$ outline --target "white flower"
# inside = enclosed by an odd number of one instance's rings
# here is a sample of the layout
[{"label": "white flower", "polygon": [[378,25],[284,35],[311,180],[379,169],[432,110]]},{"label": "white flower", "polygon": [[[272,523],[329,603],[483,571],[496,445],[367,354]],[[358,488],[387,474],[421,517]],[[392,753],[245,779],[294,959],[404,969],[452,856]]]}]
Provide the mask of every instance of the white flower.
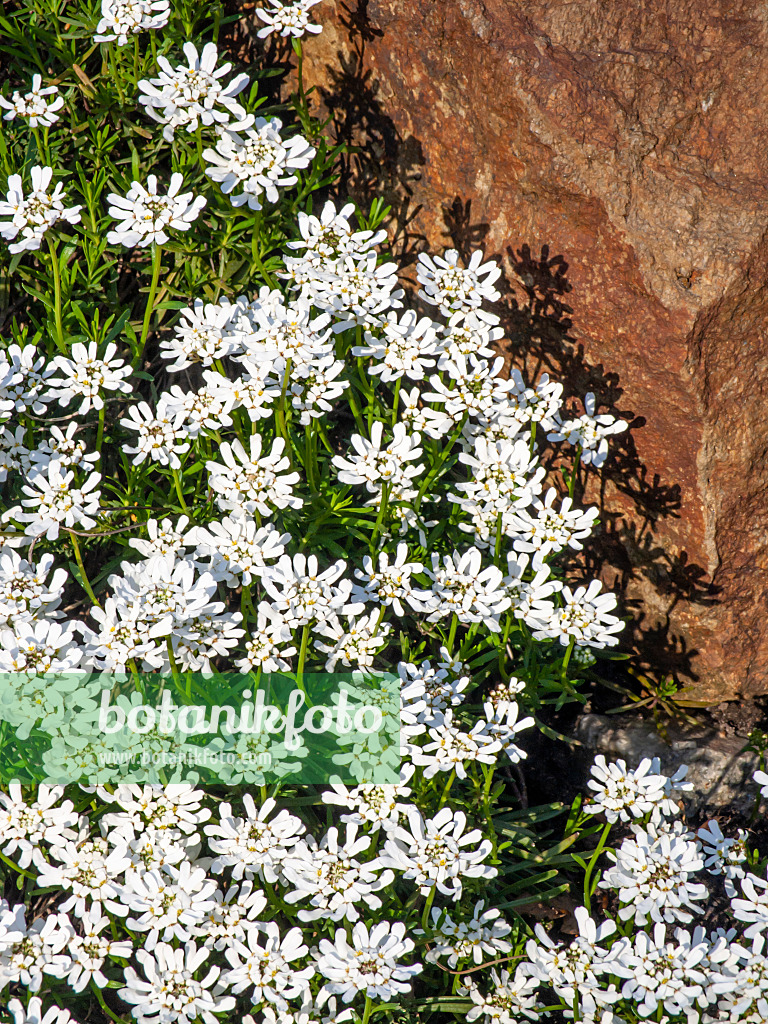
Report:
[{"label": "white flower", "polygon": [[[375,232],[367,230],[353,232],[348,219],[355,209],[354,203],[348,203],[338,212],[332,200],[326,200],[319,217],[302,212],[298,213],[298,227],[301,237],[296,240],[287,242],[287,247],[293,250],[304,249],[305,253],[301,263],[316,262],[318,268],[345,255],[360,257],[386,237],[386,230]],[[285,264],[290,267],[290,257]]]},{"label": "white flower", "polygon": [[493,416],[497,406],[507,402],[507,395],[515,383],[500,376],[504,366],[504,357],[499,357],[491,363],[472,354],[447,361],[442,370],[449,378],[453,387],[446,384],[439,375],[433,375],[429,382],[433,390],[422,395],[425,401],[444,403],[446,413],[458,420],[466,412],[473,416]]},{"label": "white flower", "polygon": [[403,423],[394,424],[392,440],[383,444],[383,425],[379,420],[372,425],[370,441],[358,434],[352,434],[351,444],[357,454],[352,454],[347,458],[335,455],[331,461],[337,471],[338,478],[342,483],[353,484],[365,483],[368,491],[373,494],[379,494],[383,484],[394,482],[401,486],[421,473],[425,465],[408,466],[403,464],[417,460],[423,451],[419,446],[419,434],[409,435]]},{"label": "white flower", "polygon": [[491,359],[497,354],[491,344],[504,338],[503,328],[495,327],[483,320],[476,311],[468,312],[457,312],[452,314],[448,324],[441,328],[440,353],[438,364],[438,369],[442,370],[458,357],[476,356]]},{"label": "white flower", "polygon": [[0,548],[0,624],[13,624],[19,620],[54,619],[61,617],[62,613],[57,612],[68,576],[66,569],[56,568],[50,581],[46,582],[54,563],[54,556],[49,553],[44,554],[37,565],[21,558],[15,551],[8,548]]},{"label": "white flower", "polygon": [[540,984],[537,978],[529,977],[520,965],[513,976],[505,969],[499,974],[495,969],[491,970],[492,989],[485,997],[470,974],[468,981],[467,988],[474,1005],[466,1014],[466,1021],[470,1023],[482,1015],[489,1024],[517,1024],[521,1015],[532,1020],[539,1020],[539,1014],[536,1009],[536,990]]},{"label": "white flower", "polygon": [[432,554],[432,571],[426,571],[433,580],[433,603],[429,621],[436,621],[448,615],[456,614],[461,623],[481,622],[493,632],[500,632],[499,615],[510,607],[511,601],[504,591],[502,571],[492,564],[481,569],[482,555],[478,548],[472,547],[462,554],[444,555],[442,561],[437,553]]},{"label": "white flower", "polygon": [[27,471],[33,467],[43,470],[54,459],[60,462],[62,467],[78,468],[87,471],[93,470],[93,464],[99,460],[100,455],[98,451],[87,453],[85,441],[81,438],[75,440],[75,435],[79,429],[79,425],[74,422],[70,422],[65,433],[58,427],[54,425],[50,428],[51,432],[49,436],[40,441],[37,447],[29,453]]},{"label": "white flower", "polygon": [[761,796],[768,799],[768,773],[761,771],[757,771],[752,776],[753,780],[761,786]]},{"label": "white flower", "polygon": [[424,896],[435,886],[438,892],[457,900],[461,898],[464,878],[478,878],[491,879],[497,875],[497,870],[482,863],[492,851],[490,840],[482,840],[482,833],[477,828],[465,834],[466,814],[445,807],[438,811],[433,818],[424,819],[416,807],[409,807],[407,812],[408,828],[397,826],[389,831],[382,855],[378,859],[380,864],[402,873],[404,878],[413,880]]},{"label": "white flower", "polygon": [[229,327],[233,316],[233,307],[220,304],[205,303],[200,299],[195,299],[192,309],[181,310],[182,321],[174,328],[174,336],[161,341],[159,346],[163,358],[174,361],[167,367],[169,372],[179,372],[196,362],[209,367],[213,362],[237,350],[239,343]]},{"label": "white flower", "polygon": [[[418,259],[418,280],[422,287],[418,295],[430,304],[437,305],[444,316],[449,317],[456,312],[470,312],[479,308],[484,300],[495,302],[501,295],[492,285],[501,276],[501,269],[493,260],[483,264],[483,255],[479,250],[472,254],[466,269],[459,266],[459,252],[451,248],[445,252],[443,257],[420,253]],[[486,314],[483,319],[494,320]]]},{"label": "white flower", "polygon": [[321,26],[311,23],[309,19],[309,10],[321,0],[293,0],[289,3],[285,4],[279,0],[268,0],[270,5],[268,9],[260,7],[256,9],[256,14],[266,25],[256,33],[261,39],[273,33],[299,38],[306,32],[316,34],[321,32]]},{"label": "white flower", "polygon": [[123,837],[116,837],[115,845],[110,848],[107,840],[100,837],[89,839],[87,825],[81,832],[78,839],[68,839],[62,843],[52,846],[49,853],[52,863],[47,862],[39,849],[34,852],[33,862],[38,874],[38,886],[43,887],[50,886],[72,893],[58,906],[61,911],[72,911],[81,918],[88,908],[88,902],[99,905],[103,904],[114,913],[124,916],[126,910],[122,905],[120,876],[129,868],[130,862],[127,856],[127,845]]},{"label": "white flower", "polygon": [[27,478],[28,483],[22,486],[22,491],[29,497],[22,499],[21,506],[13,506],[3,514],[3,520],[12,519],[27,524],[25,532],[34,537],[44,535],[49,540],[58,539],[60,528],[73,528],[78,525],[85,529],[94,528],[99,511],[100,491],[97,486],[102,477],[98,472],[91,473],[80,488],[73,487],[74,475],[72,471],[66,471],[59,460],[53,459],[43,468],[31,470]]},{"label": "white flower", "polygon": [[598,753],[590,770],[594,777],[587,782],[587,786],[594,792],[594,803],[585,805],[585,812],[594,814],[603,813],[609,822],[630,821],[632,817],[639,818],[651,813],[663,796],[664,788],[664,777],[656,774],[651,774],[651,759],[644,758],[635,770],[628,770],[626,764],[622,759],[608,765],[604,756]]},{"label": "white flower", "polygon": [[333,352],[314,359],[311,363],[302,363],[292,368],[290,391],[292,407],[300,413],[299,418],[300,425],[306,426],[314,419],[319,419],[332,409],[331,403],[341,396],[350,385],[349,380],[338,380],[339,375],[345,371],[345,364],[340,360],[335,360]]},{"label": "white flower", "polygon": [[398,962],[413,951],[415,942],[405,937],[406,927],[401,921],[393,924],[383,920],[369,929],[360,921],[353,927],[351,945],[343,929],[337,929],[334,942],[322,938],[320,942],[317,969],[327,980],[321,991],[320,999],[324,1000],[330,995],[340,995],[345,1003],[351,1003],[358,994],[377,1001],[387,1002],[410,991],[410,980],[423,970],[420,964],[406,966]]},{"label": "white flower", "polygon": [[413,763],[424,768],[423,774],[425,778],[430,779],[440,771],[446,772],[455,771],[458,778],[467,779],[467,773],[464,765],[467,761],[491,765],[496,763],[498,751],[502,748],[499,741],[485,730],[486,723],[478,722],[469,733],[465,733],[453,724],[453,710],[448,710],[427,730],[431,741],[420,747],[412,746],[410,752]]},{"label": "white flower", "polygon": [[262,583],[273,602],[274,609],[283,615],[285,622],[293,628],[315,622],[322,622],[338,614],[357,614],[364,610],[360,603],[350,603],[352,583],[342,578],[347,564],[341,559],[321,572],[316,556],[297,554],[291,559],[287,554],[282,556],[276,565],[267,567],[262,574]]},{"label": "white flower", "polygon": [[125,668],[131,659],[135,659],[145,672],[162,668],[166,657],[165,648],[159,648],[155,642],[158,637],[166,637],[169,627],[168,622],[160,621],[148,626],[139,607],[127,608],[110,597],[105,600],[103,608],[91,608],[90,613],[98,624],[98,630],[89,637],[87,645],[87,655],[99,669],[111,671]]},{"label": "white flower", "polygon": [[213,894],[217,888],[215,881],[206,878],[203,868],[193,868],[189,861],[183,861],[178,868],[168,863],[162,870],[154,869],[140,873],[128,872],[120,901],[136,915],[127,918],[126,924],[134,930],[149,932],[142,947],[151,951],[159,940],[169,942],[174,938],[183,941],[191,939],[214,906]]},{"label": "white flower", "polygon": [[184,127],[189,132],[195,131],[199,125],[227,124],[232,116],[237,122],[246,117],[246,111],[234,98],[247,86],[249,80],[246,74],[237,75],[225,89],[219,80],[231,70],[232,65],[228,62],[215,71],[218,56],[216,44],[210,42],[204,46],[200,55],[192,42],[186,42],[182,49],[189,65],[180,65],[174,70],[166,58],[160,55],[157,62],[162,72],[156,79],[138,81],[138,88],[143,94],[138,100],[152,119],[164,125],[163,136],[166,141],[172,142],[176,127]]},{"label": "white flower", "polygon": [[222,581],[232,588],[241,584],[249,585],[260,576],[268,561],[278,559],[285,552],[285,545],[290,539],[290,534],[280,534],[271,523],[261,528],[247,512],[237,511],[219,523],[213,522],[207,527],[197,527],[189,532],[188,539],[197,545],[194,553],[196,558],[211,557],[210,565],[205,567],[217,581]]},{"label": "white flower", "polygon": [[[538,457],[532,456],[525,440],[491,442],[483,436],[475,438],[473,455],[464,452],[459,455],[459,461],[470,467],[474,477],[470,482],[457,484],[456,489],[464,492],[464,498],[449,494],[448,498],[466,508],[473,503],[479,503],[492,509],[492,518],[496,519],[499,513],[506,513],[515,505],[529,505],[540,491],[546,470],[538,464]],[[509,520],[504,532],[511,532]]]},{"label": "white flower", "polygon": [[634,837],[625,839],[615,855],[615,866],[606,871],[599,885],[604,888],[617,888],[623,906],[619,911],[619,916],[623,921],[634,917],[636,925],[643,925],[650,919],[657,922],[691,921],[692,915],[688,911],[700,914],[701,908],[696,904],[707,895],[705,885],[689,881],[690,877],[704,867],[696,842],[663,832],[656,836],[639,830]]},{"label": "white flower", "polygon": [[42,1002],[39,997],[35,996],[30,999],[26,1009],[19,999],[15,998],[11,999],[8,1004],[8,1009],[13,1016],[14,1024],[78,1024],[71,1016],[70,1011],[55,1005],[51,1006],[43,1013]]},{"label": "white flower", "polygon": [[[283,123],[277,118],[266,119],[260,117],[255,119],[254,128],[247,128],[240,135],[233,130],[226,130],[221,133],[214,149],[206,149],[202,156],[210,166],[206,167],[205,174],[220,184],[223,193],[229,196],[233,206],[239,207],[247,203],[249,209],[258,210],[263,208],[259,198],[263,193],[269,203],[277,203],[279,199],[278,187],[283,188],[296,183],[298,179],[294,171],[308,167],[316,151],[301,134],[285,139],[279,134]],[[241,185],[243,191],[233,194]]]},{"label": "white flower", "polygon": [[731,908],[736,919],[751,924],[744,932],[745,938],[752,938],[763,933],[768,926],[768,881],[749,872],[740,882],[744,898],[735,898],[731,900]]},{"label": "white flower", "polygon": [[231,443],[223,442],[218,450],[225,464],[209,460],[206,464],[210,485],[215,492],[217,505],[224,510],[243,510],[252,515],[257,512],[266,516],[272,515],[272,508],[301,508],[303,500],[293,494],[293,487],[300,479],[298,472],[284,473],[290,466],[290,460],[284,455],[285,441],[281,436],[274,439],[270,453],[262,456],[262,435],[253,432],[250,437],[248,453],[238,439]]},{"label": "white flower", "polygon": [[117,228],[107,233],[107,242],[131,248],[136,246],[145,247],[152,243],[162,245],[170,239],[165,229],[169,227],[185,232],[197,218],[207,201],[203,196],[194,197],[192,192],[178,193],[183,184],[183,175],[174,172],[171,177],[167,194],[158,193],[158,177],[152,173],[148,176],[146,189],[139,181],[133,181],[125,197],[111,192],[108,196],[110,216],[119,221]]},{"label": "white flower", "polygon": [[376,326],[380,315],[388,310],[401,307],[404,290],[397,288],[397,264],[390,262],[377,265],[377,258],[374,252],[369,251],[360,257],[343,256],[330,268],[320,271],[312,283],[311,298],[314,304],[338,318],[333,330],[338,333],[352,326]]},{"label": "white flower", "polygon": [[125,986],[116,993],[123,1001],[133,1005],[132,1015],[142,1024],[185,1024],[198,1019],[207,1024],[220,1024],[216,1015],[233,1009],[236,1002],[235,997],[218,995],[213,987],[220,974],[219,966],[212,966],[202,980],[196,980],[195,975],[209,957],[209,951],[204,947],[198,949],[191,940],[183,948],[175,949],[169,944],[159,943],[151,953],[144,949],[137,950],[136,958],[142,967],[146,980],[140,977],[134,968],[129,966],[125,970]]},{"label": "white flower", "polygon": [[351,813],[341,815],[342,823],[370,826],[371,832],[377,832],[382,826],[387,832],[399,823],[401,816],[406,813],[409,804],[400,800],[409,796],[412,790],[407,785],[414,772],[414,765],[405,764],[401,767],[400,783],[386,785],[364,784],[349,790],[343,784],[333,783],[322,795],[323,803],[340,806]]},{"label": "white flower", "polygon": [[292,963],[308,953],[308,947],[302,943],[302,935],[300,927],[294,927],[282,936],[275,922],[248,927],[246,942],[235,940],[224,953],[232,968],[222,977],[222,983],[231,988],[235,994],[247,991],[252,1002],[256,1004],[266,1001],[275,1005],[277,1009],[284,1012],[288,1010],[287,1000],[303,994],[315,972],[311,966],[300,969]]},{"label": "white flower", "polygon": [[0,353],[0,414],[8,414],[14,412],[23,413],[28,410],[39,416],[45,412],[47,406],[43,403],[53,401],[53,396],[47,392],[48,381],[55,371],[45,354],[37,355],[34,345],[30,344],[21,347],[15,344]]},{"label": "white flower", "polygon": [[665,924],[657,923],[654,927],[652,937],[642,930],[636,935],[633,949],[622,956],[621,963],[614,965],[615,972],[626,979],[621,990],[622,997],[635,1003],[638,1012],[643,1018],[650,1017],[663,1009],[671,1015],[685,1013],[692,1024],[701,1020],[699,1008],[707,1005],[710,999],[707,993],[709,978],[706,961],[710,948],[702,928],[697,928],[692,936],[683,929],[675,929],[676,941],[665,941],[666,929]]},{"label": "white flower", "polygon": [[176,416],[181,428],[189,438],[197,438],[204,429],[216,431],[232,426],[232,419],[229,414],[233,403],[233,394],[227,386],[222,387],[220,382],[230,383],[217,371],[203,370],[204,385],[197,390],[183,391],[179,385],[172,385],[170,391],[161,393],[159,400],[170,416]]},{"label": "white flower", "polygon": [[123,451],[136,456],[134,461],[137,466],[148,458],[172,469],[177,469],[181,467],[180,455],[188,451],[190,444],[184,440],[186,434],[183,428],[184,420],[184,412],[172,412],[162,400],[158,403],[156,415],[144,400],[129,408],[128,417],[118,421],[123,427],[138,431],[136,447],[123,446]]},{"label": "white flower", "polygon": [[[10,781],[7,793],[0,793],[0,841],[4,855],[14,858],[21,869],[26,869],[32,861],[33,852],[43,842],[50,844],[61,843],[75,835],[70,828],[79,822],[70,799],[59,804],[65,787],[40,784],[34,801],[26,802],[23,797],[21,787],[18,782]],[[4,940],[0,939],[0,946]]]},{"label": "white flower", "polygon": [[54,356],[51,364],[63,377],[53,377],[47,382],[59,404],[66,407],[73,397],[83,398],[77,413],[86,414],[92,406],[98,410],[103,408],[104,402],[100,392],[104,390],[130,393],[133,389],[126,379],[131,375],[131,369],[122,358],[114,358],[118,347],[113,343],[108,344],[102,357],[98,358],[98,344],[92,341],[87,346],[78,342],[71,345],[71,358],[60,355]]},{"label": "white flower", "polygon": [[397,311],[389,311],[380,325],[381,336],[374,335],[369,331],[365,331],[366,346],[352,346],[352,355],[360,357],[371,357],[373,362],[368,369],[371,374],[380,376],[381,381],[388,382],[406,376],[412,380],[424,379],[425,371],[434,367],[435,357],[441,346],[436,333],[436,325],[427,317],[419,318],[417,313],[409,309],[398,317]]},{"label": "white flower", "polygon": [[245,645],[246,655],[236,662],[238,670],[244,673],[261,668],[266,673],[288,671],[290,667],[286,659],[297,653],[292,643],[292,629],[284,620],[282,615],[265,602],[260,602],[258,609],[256,627],[251,626],[251,634]]},{"label": "white flower", "polygon": [[560,592],[563,600],[563,606],[555,609],[549,620],[540,622],[533,633],[534,639],[557,638],[563,646],[569,644],[573,638],[577,645],[601,648],[618,644],[619,639],[615,634],[624,630],[624,622],[609,613],[617,606],[617,600],[614,594],[600,594],[602,583],[598,580],[592,580],[587,587],[582,586],[573,591],[565,585]]},{"label": "white flower", "polygon": [[515,741],[518,732],[531,727],[535,724],[535,720],[529,716],[518,721],[519,707],[515,701],[498,701],[495,706],[489,702],[484,703],[484,709],[487,721],[483,726],[484,732],[498,742],[502,749],[514,764],[527,757],[527,753],[518,746]]},{"label": "white flower", "polygon": [[575,550],[582,550],[581,540],[590,535],[600,512],[594,507],[587,510],[572,509],[572,499],[566,495],[561,501],[559,512],[553,506],[558,494],[554,488],[549,488],[543,502],[536,498],[533,503],[535,515],[524,509],[514,511],[509,518],[508,531],[514,535],[513,546],[515,550],[533,553],[533,567],[538,568],[547,555],[561,551],[567,546]]},{"label": "white flower", "polygon": [[349,615],[345,624],[336,615],[317,625],[315,632],[331,640],[330,645],[315,638],[314,645],[315,649],[328,655],[325,665],[326,672],[334,672],[339,660],[344,667],[370,668],[373,664],[375,654],[387,644],[387,635],[392,628],[389,624],[381,622],[378,611],[373,611],[366,615],[359,616]]},{"label": "white flower", "polygon": [[378,569],[374,568],[374,563],[371,557],[367,555],[363,558],[363,570],[355,569],[355,576],[364,583],[363,587],[355,585],[352,596],[357,600],[366,601],[374,601],[384,606],[390,606],[399,617],[406,615],[403,600],[415,611],[423,611],[431,599],[431,593],[414,588],[410,579],[412,573],[420,573],[424,571],[423,563],[416,561],[408,561],[408,546],[404,543],[399,543],[394,561],[390,565],[390,555],[383,551],[379,553]]},{"label": "white flower", "polygon": [[72,959],[71,967],[65,977],[70,987],[76,992],[82,992],[92,979],[99,988],[107,987],[108,979],[102,969],[106,957],[130,958],[132,951],[132,942],[127,939],[121,940],[109,939],[101,934],[111,923],[109,916],[102,915],[96,904],[94,908],[80,917],[80,925],[85,935],[74,935],[67,944],[67,951]]},{"label": "white flower", "polygon": [[627,939],[612,945],[610,952],[596,944],[616,932],[616,925],[611,919],[597,926],[584,906],[574,910],[580,934],[567,947],[554,943],[540,924],[534,928],[538,941],[529,940],[525,948],[530,962],[520,966],[525,973],[530,973],[537,981],[552,986],[559,996],[573,1006],[576,1000],[585,1019],[593,1019],[598,1006],[607,1006],[618,998],[615,988],[605,989],[600,985],[599,976],[604,973],[618,972],[622,954],[626,953]]},{"label": "white flower", "polygon": [[175,526],[170,519],[164,518],[159,524],[156,519],[150,518],[145,524],[149,540],[138,538],[130,538],[128,544],[137,550],[146,558],[156,554],[170,554],[184,558],[187,547],[192,546],[194,542],[191,538],[192,530],[185,532],[190,520],[187,516],[180,516]]},{"label": "white flower", "polygon": [[[0,106],[8,111],[3,116],[3,120],[11,120],[16,117],[27,118],[31,128],[39,125],[46,128],[54,124],[60,118],[56,112],[64,106],[64,100],[57,87],[53,85],[43,88],[41,75],[35,74],[32,80],[32,87],[30,91],[22,95],[18,90],[13,92],[10,102],[0,95]],[[50,101],[45,97],[55,97]]]},{"label": "white flower", "polygon": [[247,818],[234,817],[230,803],[222,803],[220,807],[220,823],[208,825],[203,829],[209,838],[209,845],[212,852],[217,855],[211,866],[213,873],[220,873],[224,867],[232,867],[232,876],[238,880],[244,877],[249,879],[257,875],[272,885],[277,881],[286,855],[295,846],[304,830],[302,822],[286,810],[282,810],[269,821],[267,820],[275,807],[275,801],[269,798],[257,809],[251,793],[245,793],[243,799]]},{"label": "white flower", "polygon": [[496,959],[501,954],[509,952],[512,947],[503,937],[510,933],[512,927],[500,918],[500,912],[494,908],[485,910],[485,903],[482,899],[475,904],[471,921],[454,921],[447,912],[439,908],[432,908],[431,915],[434,934],[434,946],[424,957],[432,963],[448,955],[448,966],[455,969],[460,962],[472,961],[479,966],[487,958]]},{"label": "white flower", "polygon": [[71,963],[70,956],[64,951],[75,931],[65,913],[53,913],[36,919],[29,927],[25,926],[23,905],[19,905],[9,914],[10,920],[5,923],[8,928],[4,941],[0,947],[0,991],[9,983],[20,983],[32,993],[39,991],[45,975],[59,977],[67,973]]},{"label": "white flower", "polygon": [[7,240],[11,240],[21,233],[21,240],[9,246],[9,252],[14,253],[39,249],[44,235],[50,227],[60,221],[70,224],[80,223],[81,205],[65,208],[66,195],[60,182],[50,191],[53,168],[36,165],[31,168],[32,189],[28,197],[24,197],[22,179],[19,174],[12,174],[8,179],[8,190],[5,202],[0,200],[0,218],[11,218],[7,220],[0,219],[0,236]]},{"label": "white flower", "polygon": [[170,7],[169,0],[101,0],[101,19],[98,23],[94,42],[117,41],[118,46],[126,45],[130,36],[146,30],[155,30],[166,26],[170,16]]},{"label": "white flower", "polygon": [[743,864],[747,856],[747,833],[739,828],[736,838],[724,836],[717,821],[712,820],[697,830],[697,836],[703,845],[704,865],[711,875],[725,875],[724,884],[727,895],[732,898],[737,891],[732,879],[745,877]]},{"label": "white flower", "polygon": [[604,463],[608,454],[608,445],[607,438],[612,435],[624,432],[628,427],[628,423],[609,414],[595,414],[596,402],[594,393],[588,392],[584,399],[585,414],[580,417],[567,421],[547,437],[551,441],[560,441],[567,439],[569,443],[581,446],[581,462],[598,467]]},{"label": "white flower", "polygon": [[346,919],[352,922],[357,921],[360,915],[357,904],[363,903],[365,909],[379,909],[383,903],[375,893],[391,885],[394,879],[393,871],[384,871],[377,877],[378,864],[362,864],[356,856],[371,846],[371,836],[357,837],[357,825],[347,824],[345,842],[340,844],[337,828],[330,828],[319,844],[310,835],[293,849],[283,864],[283,875],[292,888],[283,897],[288,904],[296,903],[309,896],[312,909],[302,909],[297,913],[300,920],[306,922],[319,919],[335,921]]}]

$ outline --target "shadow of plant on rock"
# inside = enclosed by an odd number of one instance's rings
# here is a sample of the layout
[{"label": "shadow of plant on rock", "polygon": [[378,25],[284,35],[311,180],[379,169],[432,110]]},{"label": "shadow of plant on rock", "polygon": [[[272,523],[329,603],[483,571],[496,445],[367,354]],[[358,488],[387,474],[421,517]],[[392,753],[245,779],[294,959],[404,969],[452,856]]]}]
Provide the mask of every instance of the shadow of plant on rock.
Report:
[{"label": "shadow of plant on rock", "polygon": [[[632,653],[634,665],[652,676],[670,674],[688,683],[698,678],[691,665],[698,652],[670,629],[672,613],[681,600],[700,608],[717,603],[720,589],[709,582],[705,568],[692,562],[685,550],[673,556],[657,540],[659,522],[679,517],[684,496],[678,483],[662,481],[658,474],[652,474],[639,457],[634,437],[647,422],[626,407],[619,375],[587,360],[584,347],[571,333],[579,302],[568,277],[568,263],[562,254],[552,254],[550,245],[524,243],[516,248],[506,248],[507,263],[499,254],[485,253],[512,270],[496,283],[503,295],[496,308],[509,341],[503,353],[510,367],[517,367],[531,384],[544,373],[563,383],[566,395],[581,398],[590,390],[596,395],[600,409],[628,421],[629,430],[611,439],[611,452],[599,477],[591,473],[586,486],[577,488],[576,500],[599,506],[601,528],[585,548],[580,562],[584,577],[602,576],[608,586],[618,594],[623,615],[631,615],[621,648]],[[454,247],[463,255],[481,246],[488,232],[488,224],[470,222],[471,201],[457,197],[444,208],[446,227]],[[549,461],[549,468],[557,472],[559,461],[556,450]],[[653,612],[647,612],[648,602],[636,596],[639,592],[651,596]]]},{"label": "shadow of plant on rock", "polygon": [[392,209],[384,226],[388,228],[393,255],[402,268],[415,262],[419,252],[425,249],[425,239],[412,225],[421,208],[413,204],[412,182],[419,179],[425,162],[421,142],[413,136],[403,137],[385,111],[378,97],[379,89],[371,71],[364,69],[365,45],[382,32],[371,25],[367,12],[368,0],[359,0],[356,4],[341,4],[341,22],[352,45],[350,53],[337,52],[333,63],[326,66],[328,86],[318,87],[318,93],[331,118],[330,130],[335,142],[345,144],[346,150],[341,156],[340,194],[354,199],[362,209],[368,209],[375,198],[382,198]]}]

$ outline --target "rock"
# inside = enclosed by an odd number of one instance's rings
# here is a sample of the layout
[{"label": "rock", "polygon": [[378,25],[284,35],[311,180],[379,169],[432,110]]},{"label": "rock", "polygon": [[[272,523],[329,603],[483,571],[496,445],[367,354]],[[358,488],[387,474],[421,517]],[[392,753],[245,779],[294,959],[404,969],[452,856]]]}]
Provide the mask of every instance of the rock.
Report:
[{"label": "rock", "polygon": [[589,776],[589,767],[596,754],[604,754],[608,761],[622,759],[634,769],[644,757],[659,757],[661,772],[671,776],[683,764],[688,766],[686,781],[693,783],[693,791],[686,795],[685,802],[689,814],[704,817],[723,812],[748,819],[755,807],[760,788],[751,778],[759,766],[758,754],[751,752],[742,753],[746,740],[736,736],[726,737],[709,728],[669,726],[666,741],[656,729],[655,723],[632,714],[617,716],[585,714],[578,719],[573,736],[582,744],[581,756],[574,760],[580,764],[582,790]]},{"label": "rock", "polygon": [[348,157],[351,188],[363,203],[384,188],[394,205],[392,232],[399,257],[413,260],[418,249],[478,248],[502,260],[508,285],[503,308],[511,359],[521,366],[525,349],[529,374],[546,370],[565,378],[573,394],[596,390],[606,408],[632,421],[632,430],[616,448],[603,487],[592,486],[585,497],[600,504],[603,534],[587,565],[621,593],[634,619],[632,640],[640,663],[678,674],[692,700],[711,703],[768,692],[768,416],[764,415],[768,372],[766,272],[768,209],[768,8],[762,0],[653,0],[641,5],[623,0],[454,0],[327,0],[313,9],[326,31],[304,43],[306,83],[315,84],[338,138],[366,143],[366,150]]}]

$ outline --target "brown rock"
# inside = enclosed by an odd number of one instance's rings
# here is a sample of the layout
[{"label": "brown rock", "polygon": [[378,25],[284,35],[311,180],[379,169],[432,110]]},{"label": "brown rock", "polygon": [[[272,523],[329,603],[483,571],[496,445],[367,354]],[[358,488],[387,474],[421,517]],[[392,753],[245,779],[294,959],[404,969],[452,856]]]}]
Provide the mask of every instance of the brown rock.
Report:
[{"label": "brown rock", "polygon": [[513,359],[522,363],[520,342],[535,354],[537,367],[565,377],[573,394],[595,389],[606,407],[633,421],[633,429],[610,463],[606,485],[586,495],[601,503],[604,535],[592,558],[635,615],[635,643],[648,665],[675,670],[695,699],[714,702],[768,691],[768,628],[766,615],[768,436],[765,396],[768,374],[766,271],[768,208],[768,6],[761,0],[570,0],[327,0],[315,9],[326,31],[305,44],[305,72],[333,117],[337,137],[367,142],[367,151],[349,158],[353,189],[364,200],[384,186],[395,203],[396,252],[407,258],[420,248],[477,248],[503,259],[508,284],[505,311]]}]

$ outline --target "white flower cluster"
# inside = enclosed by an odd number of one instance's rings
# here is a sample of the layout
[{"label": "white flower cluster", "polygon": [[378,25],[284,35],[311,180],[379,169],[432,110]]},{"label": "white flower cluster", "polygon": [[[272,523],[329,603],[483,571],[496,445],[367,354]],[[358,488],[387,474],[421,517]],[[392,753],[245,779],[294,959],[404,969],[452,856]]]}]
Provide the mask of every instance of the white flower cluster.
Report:
[{"label": "white flower cluster", "polygon": [[38,74],[33,76],[31,90],[24,94],[14,90],[10,101],[0,95],[0,106],[7,111],[3,116],[3,120],[12,120],[17,117],[27,119],[29,126],[33,128],[40,126],[47,128],[54,124],[59,118],[58,112],[64,105],[64,99],[55,85],[42,87],[42,76]]},{"label": "white flower cluster", "polygon": [[96,33],[93,38],[95,42],[105,42],[116,41],[119,46],[125,46],[131,36],[147,30],[155,30],[166,26],[170,17],[170,0],[101,0],[101,19],[98,23]]},{"label": "white flower cluster", "polygon": [[192,42],[186,42],[182,48],[188,65],[179,65],[174,69],[166,57],[158,56],[158,62],[161,72],[157,78],[139,81],[138,86],[142,94],[138,99],[149,117],[163,125],[163,137],[168,141],[172,141],[177,128],[182,127],[189,132],[195,131],[199,126],[227,125],[232,117],[237,123],[246,117],[246,111],[234,98],[247,87],[249,79],[246,74],[237,75],[225,88],[220,81],[232,69],[229,62],[216,69],[218,53],[215,43],[207,43],[200,53]]},{"label": "white flower cluster", "polygon": [[18,174],[12,174],[8,179],[8,191],[5,201],[0,201],[0,217],[8,220],[0,219],[0,236],[11,241],[21,234],[21,240],[9,246],[9,252],[14,253],[39,249],[46,232],[54,225],[61,221],[70,224],[80,223],[80,205],[65,207],[66,195],[61,182],[50,188],[54,169],[44,166],[36,165],[31,168],[31,191],[25,198],[22,177]]}]

